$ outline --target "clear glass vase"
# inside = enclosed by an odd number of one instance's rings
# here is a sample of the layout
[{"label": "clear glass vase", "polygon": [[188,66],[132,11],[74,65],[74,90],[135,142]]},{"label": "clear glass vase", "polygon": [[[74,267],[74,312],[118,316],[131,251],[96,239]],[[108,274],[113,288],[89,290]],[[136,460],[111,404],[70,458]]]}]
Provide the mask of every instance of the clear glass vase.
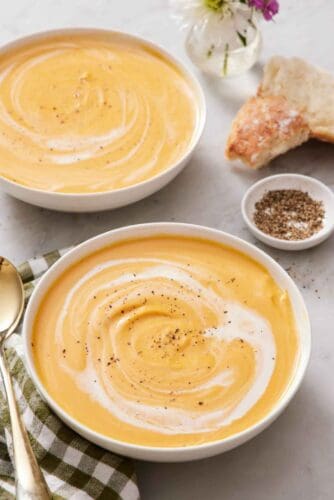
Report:
[{"label": "clear glass vase", "polygon": [[217,14],[209,16],[204,16],[190,27],[185,43],[187,52],[192,62],[204,72],[225,78],[239,75],[245,72],[253,66],[257,61],[261,52],[262,39],[258,24],[256,13],[250,8],[242,4],[240,4],[233,9],[223,14]]}]

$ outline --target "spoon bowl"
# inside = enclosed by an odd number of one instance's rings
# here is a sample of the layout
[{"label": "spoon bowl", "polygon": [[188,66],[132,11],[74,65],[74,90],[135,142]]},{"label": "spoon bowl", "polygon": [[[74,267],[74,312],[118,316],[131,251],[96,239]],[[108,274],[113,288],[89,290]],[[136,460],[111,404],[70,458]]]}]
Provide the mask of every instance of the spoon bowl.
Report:
[{"label": "spoon bowl", "polygon": [[0,343],[4,341],[10,335],[17,325],[22,315],[24,304],[24,293],[22,281],[20,276],[13,264],[5,258],[0,257]]}]

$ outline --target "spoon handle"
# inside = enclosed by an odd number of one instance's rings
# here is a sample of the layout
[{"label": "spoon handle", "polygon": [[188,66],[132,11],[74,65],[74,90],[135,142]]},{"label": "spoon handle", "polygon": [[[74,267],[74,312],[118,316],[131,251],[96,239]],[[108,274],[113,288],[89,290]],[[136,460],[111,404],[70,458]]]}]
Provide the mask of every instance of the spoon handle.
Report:
[{"label": "spoon handle", "polygon": [[52,498],[40,468],[34,455],[27,432],[21,419],[16,401],[11,377],[5,357],[5,354],[2,347],[0,347],[0,369],[2,376],[7,397],[12,433],[12,437],[16,479],[16,500],[44,500]]}]

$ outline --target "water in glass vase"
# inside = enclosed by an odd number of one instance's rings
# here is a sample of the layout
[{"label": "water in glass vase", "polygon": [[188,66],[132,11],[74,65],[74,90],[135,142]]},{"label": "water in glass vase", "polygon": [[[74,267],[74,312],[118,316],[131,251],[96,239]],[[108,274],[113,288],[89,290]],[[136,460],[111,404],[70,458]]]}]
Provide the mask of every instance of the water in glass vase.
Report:
[{"label": "water in glass vase", "polygon": [[245,72],[253,66],[258,59],[261,48],[261,35],[256,18],[252,10],[240,4],[240,7],[234,10],[220,13],[218,12],[214,15],[204,17],[190,28],[186,41],[186,50],[193,63],[199,67],[202,71],[222,77],[236,76]]}]

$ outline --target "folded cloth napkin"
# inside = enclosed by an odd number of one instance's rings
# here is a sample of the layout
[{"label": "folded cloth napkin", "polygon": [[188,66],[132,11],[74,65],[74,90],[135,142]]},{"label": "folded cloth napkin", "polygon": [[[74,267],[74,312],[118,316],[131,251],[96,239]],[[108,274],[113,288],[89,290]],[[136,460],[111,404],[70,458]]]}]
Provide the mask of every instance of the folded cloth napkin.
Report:
[{"label": "folded cloth napkin", "polygon": [[[14,382],[15,392],[22,416],[30,437],[35,454],[41,466],[54,499],[101,499],[110,500],[117,499],[132,500],[139,499],[139,494],[133,462],[130,460],[105,451],[82,438],[63,423],[49,408],[39,395],[25,369],[20,335],[15,333],[9,341],[6,352]],[[1,380],[0,385],[0,500],[15,499],[14,473],[12,463],[12,446],[9,428],[9,419],[7,407],[4,397],[3,386]],[[18,268],[23,279],[27,301],[40,276],[68,249],[60,251],[55,251],[24,263]]]}]

